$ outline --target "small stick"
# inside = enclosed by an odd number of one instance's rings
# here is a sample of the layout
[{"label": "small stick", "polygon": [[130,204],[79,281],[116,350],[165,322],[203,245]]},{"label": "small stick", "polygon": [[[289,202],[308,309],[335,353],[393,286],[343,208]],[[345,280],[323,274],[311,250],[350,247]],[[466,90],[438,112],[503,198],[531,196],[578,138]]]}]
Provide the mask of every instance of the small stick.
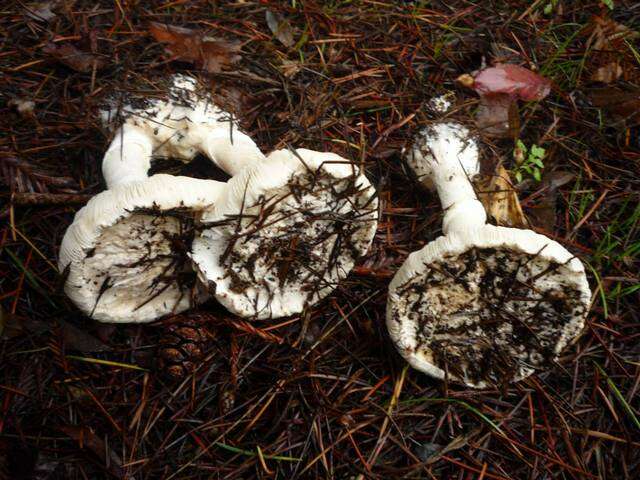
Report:
[{"label": "small stick", "polygon": [[46,193],[24,192],[16,192],[11,195],[11,203],[14,205],[26,206],[27,205],[58,205],[85,204],[93,195],[83,194],[62,194]]}]

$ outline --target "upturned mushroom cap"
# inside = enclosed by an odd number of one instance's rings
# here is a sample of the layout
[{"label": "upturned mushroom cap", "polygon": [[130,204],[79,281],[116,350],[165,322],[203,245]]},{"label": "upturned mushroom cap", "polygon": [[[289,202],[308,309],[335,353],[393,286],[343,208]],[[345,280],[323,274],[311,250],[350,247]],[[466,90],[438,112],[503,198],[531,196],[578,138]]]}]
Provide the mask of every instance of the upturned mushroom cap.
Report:
[{"label": "upturned mushroom cap", "polygon": [[187,254],[191,239],[195,236],[193,210],[201,210],[216,202],[224,189],[220,182],[159,174],[146,179],[118,185],[95,196],[76,215],[73,223],[67,230],[62,242],[59,257],[59,270],[67,273],[65,292],[81,311],[94,319],[105,322],[149,322],[167,314],[183,311],[191,307],[205,293],[197,289],[195,277]]},{"label": "upturned mushroom cap", "polygon": [[401,354],[412,366],[437,378],[444,378],[473,387],[482,388],[520,380],[553,362],[564,348],[577,338],[583,329],[590,300],[590,292],[582,263],[558,243],[531,231],[485,225],[480,228],[464,231],[456,231],[441,237],[409,256],[390,284],[387,311],[387,325],[390,336]]},{"label": "upturned mushroom cap", "polygon": [[375,190],[356,165],[335,154],[299,149],[295,151],[283,150],[272,152],[264,162],[246,168],[228,182],[225,197],[202,215],[201,220],[205,228],[193,244],[193,260],[201,279],[221,303],[232,312],[241,316],[256,319],[274,318],[296,314],[328,295],[351,270],[355,262],[370,247],[377,225],[377,198]]}]

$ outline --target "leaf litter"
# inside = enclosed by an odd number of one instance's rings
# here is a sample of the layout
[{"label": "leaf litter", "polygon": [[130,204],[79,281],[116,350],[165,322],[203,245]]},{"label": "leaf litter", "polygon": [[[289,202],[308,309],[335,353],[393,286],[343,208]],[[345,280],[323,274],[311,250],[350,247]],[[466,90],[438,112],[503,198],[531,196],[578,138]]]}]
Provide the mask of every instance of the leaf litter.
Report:
[{"label": "leaf litter", "polygon": [[156,41],[165,44],[165,49],[172,59],[191,63],[209,73],[220,73],[230,68],[241,60],[241,46],[239,42],[231,42],[223,39],[207,36],[202,31],[154,22],[149,22],[149,32]]},{"label": "leaf litter", "polygon": [[[21,116],[16,107],[3,109],[4,137],[0,137],[0,167],[4,200],[23,194],[94,194],[102,190],[100,164],[109,135],[96,124],[94,112],[106,95],[154,92],[169,74],[195,68],[216,88],[240,92],[239,120],[265,151],[290,145],[335,152],[363,165],[379,192],[381,222],[371,251],[329,299],[301,316],[270,323],[238,322],[213,302],[201,308],[217,321],[203,320],[216,334],[203,361],[185,382],[166,384],[154,368],[157,344],[170,318],[153,325],[116,325],[102,332],[73,308],[61,292],[55,265],[60,239],[78,207],[70,202],[22,204],[5,202],[0,230],[0,300],[8,318],[1,351],[0,475],[18,479],[11,444],[57,463],[49,478],[322,478],[638,478],[640,448],[636,427],[624,404],[638,417],[636,396],[640,329],[638,319],[638,144],[633,142],[638,67],[617,57],[590,64],[594,50],[587,45],[593,22],[606,9],[598,2],[576,6],[562,1],[546,16],[542,2],[430,2],[287,2],[171,2],[151,7],[125,1],[97,5],[84,0],[60,3],[49,23],[28,18],[21,3],[10,0],[10,14],[0,17],[4,39],[2,93],[36,102],[35,118]],[[557,367],[504,390],[469,391],[407,369],[390,344],[384,326],[387,283],[408,254],[440,235],[441,212],[436,198],[418,187],[401,167],[401,150],[411,136],[438,115],[472,124],[478,104],[477,94],[467,90],[448,112],[427,112],[428,99],[456,87],[454,77],[478,68],[485,56],[490,64],[544,65],[545,76],[554,83],[554,99],[516,109],[520,122],[503,137],[485,137],[486,155],[509,170],[509,184],[518,165],[510,163],[517,138],[527,145],[544,145],[554,163],[546,159],[541,182],[525,180],[517,185],[522,209],[534,228],[541,228],[589,264],[595,294],[586,333],[561,359]],[[182,61],[152,40],[148,22],[186,27],[195,25],[242,45],[242,63],[231,63],[209,76],[199,52]],[[55,67],[41,48],[52,40],[104,58],[110,68],[85,71]],[[74,354],[57,324],[60,319],[100,339],[110,347],[109,353]],[[275,37],[265,20],[267,10],[282,12],[296,34],[309,35],[294,52]],[[624,71],[619,80],[593,88],[591,76],[598,67],[617,61]],[[610,16],[619,25],[634,25],[633,1],[617,0]],[[170,165],[172,173],[190,172],[209,179],[217,174],[203,158],[193,166]],[[447,398],[457,403],[402,404],[406,398]],[[623,55],[629,58],[635,43],[625,37]],[[545,222],[534,215],[546,202],[549,206]],[[90,46],[89,31],[94,29],[99,50]],[[103,447],[117,453],[122,465],[109,454],[98,455]],[[313,331],[311,346],[298,340]],[[614,115],[625,128],[610,128]],[[612,385],[591,364],[601,365]],[[398,408],[387,410],[390,398],[397,399]],[[590,91],[604,88],[599,97],[592,99]],[[71,437],[59,427],[74,426]]]}]

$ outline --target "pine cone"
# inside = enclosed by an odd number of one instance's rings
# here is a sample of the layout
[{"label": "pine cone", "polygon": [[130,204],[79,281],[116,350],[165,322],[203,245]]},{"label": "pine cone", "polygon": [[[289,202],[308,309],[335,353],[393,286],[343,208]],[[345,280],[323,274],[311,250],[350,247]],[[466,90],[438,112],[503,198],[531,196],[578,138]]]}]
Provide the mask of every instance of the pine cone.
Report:
[{"label": "pine cone", "polygon": [[194,370],[198,365],[199,361],[203,358],[206,345],[207,335],[198,315],[180,315],[167,327],[161,339],[158,354],[158,369],[171,378],[178,380],[183,378]]}]

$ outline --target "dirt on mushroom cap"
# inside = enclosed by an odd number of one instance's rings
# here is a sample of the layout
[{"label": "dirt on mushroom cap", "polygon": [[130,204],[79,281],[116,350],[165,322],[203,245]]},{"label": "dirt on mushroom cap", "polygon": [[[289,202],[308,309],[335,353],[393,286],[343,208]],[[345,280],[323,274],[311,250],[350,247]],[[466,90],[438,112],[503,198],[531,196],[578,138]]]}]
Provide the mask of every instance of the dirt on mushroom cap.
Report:
[{"label": "dirt on mushroom cap", "polygon": [[215,293],[228,308],[241,309],[247,317],[267,318],[295,313],[324,297],[337,286],[338,281],[346,276],[358,258],[366,252],[370,243],[372,223],[377,219],[377,206],[371,186],[362,186],[358,175],[338,179],[321,170],[314,173],[304,172],[293,175],[287,184],[243,209],[241,213],[215,225],[215,229],[208,230],[206,243],[222,243],[227,245],[226,251],[215,253],[222,277],[215,282]]},{"label": "dirt on mushroom cap", "polygon": [[409,318],[417,324],[415,351],[411,355],[419,355],[442,371],[452,380],[477,386],[500,385],[523,378],[552,362],[568,342],[576,337],[582,328],[586,308],[582,299],[579,284],[575,282],[575,274],[562,264],[537,255],[518,251],[511,248],[472,248],[456,256],[446,256],[440,261],[429,263],[421,274],[417,275],[396,290],[403,301],[392,303],[392,321],[401,322],[403,318]]}]

